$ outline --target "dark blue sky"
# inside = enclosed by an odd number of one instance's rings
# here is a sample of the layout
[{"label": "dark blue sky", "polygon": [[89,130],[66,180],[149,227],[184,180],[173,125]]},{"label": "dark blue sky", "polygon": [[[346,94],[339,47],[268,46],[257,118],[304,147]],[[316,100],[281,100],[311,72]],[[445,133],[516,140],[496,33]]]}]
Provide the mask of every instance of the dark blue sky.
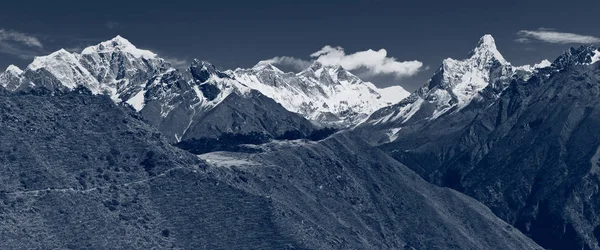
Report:
[{"label": "dark blue sky", "polygon": [[600,1],[594,0],[581,1],[573,0],[567,2],[555,0],[537,1],[474,1],[386,1],[382,0],[306,1],[281,0],[277,1],[235,1],[231,0],[209,1],[27,1],[2,3],[0,7],[0,29],[24,34],[38,38],[43,46],[4,47],[0,38],[0,68],[12,63],[24,68],[34,55],[43,55],[60,48],[75,49],[100,42],[120,34],[139,47],[149,49],[168,59],[188,61],[197,58],[210,61],[222,69],[252,66],[260,60],[281,56],[290,56],[307,60],[311,59],[309,55],[327,45],[343,47],[347,54],[370,49],[378,50],[384,48],[389,56],[401,61],[418,60],[425,66],[415,75],[398,79],[388,74],[367,77],[380,86],[398,84],[410,90],[423,85],[445,57],[464,58],[483,34],[490,33],[495,37],[499,49],[508,61],[516,65],[537,63],[543,59],[552,60],[564,50],[578,42],[549,38],[531,39],[524,43],[515,41],[520,30],[566,32],[600,38],[598,19]]}]

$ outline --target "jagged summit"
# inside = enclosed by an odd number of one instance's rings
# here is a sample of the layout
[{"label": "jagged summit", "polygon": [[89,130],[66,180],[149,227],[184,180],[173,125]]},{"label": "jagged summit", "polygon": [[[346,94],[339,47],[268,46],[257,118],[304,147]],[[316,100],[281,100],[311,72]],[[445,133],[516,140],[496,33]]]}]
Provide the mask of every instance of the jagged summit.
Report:
[{"label": "jagged summit", "polygon": [[202,66],[214,68],[215,66],[211,63],[207,61],[203,60],[201,60],[196,58],[194,59],[193,60],[191,66],[196,67],[202,67]]},{"label": "jagged summit", "polygon": [[324,67],[324,65],[318,61],[315,61],[306,69],[310,69],[314,71],[315,70],[317,70]]},{"label": "jagged summit", "polygon": [[150,59],[154,58],[158,55],[148,50],[139,49],[128,40],[118,35],[110,40],[102,42],[97,45],[88,47],[84,49],[81,53],[82,55],[100,53],[105,53],[122,52],[126,52],[136,57]]},{"label": "jagged summit", "polygon": [[600,53],[596,47],[591,45],[589,46],[582,46],[577,47],[573,47],[566,51],[552,63],[558,68],[564,68],[575,65],[587,65],[597,63],[600,59]]},{"label": "jagged summit", "polygon": [[204,60],[194,59],[191,64],[190,68],[192,69],[199,70],[203,70],[207,71],[211,73],[215,73],[219,71],[218,70],[215,65],[209,62]]},{"label": "jagged summit", "polygon": [[189,69],[190,72],[194,78],[196,80],[200,82],[204,82],[208,80],[214,76],[217,78],[229,78],[229,76],[219,71],[216,66],[209,62],[204,60],[194,59]]},{"label": "jagged summit", "polygon": [[325,65],[318,61],[314,61],[309,67],[302,71],[296,75],[312,78],[319,78],[323,76],[323,73],[325,73],[334,81],[343,80],[349,80],[349,82],[357,83],[359,82],[356,76],[346,70],[339,64]]}]

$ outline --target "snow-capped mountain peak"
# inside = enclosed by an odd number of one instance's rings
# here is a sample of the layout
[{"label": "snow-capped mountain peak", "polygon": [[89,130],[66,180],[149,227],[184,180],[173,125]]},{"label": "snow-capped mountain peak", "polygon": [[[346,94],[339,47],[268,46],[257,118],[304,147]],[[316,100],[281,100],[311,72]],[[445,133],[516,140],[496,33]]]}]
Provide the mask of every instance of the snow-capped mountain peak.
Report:
[{"label": "snow-capped mountain peak", "polygon": [[28,65],[22,75],[20,83],[12,89],[37,86],[43,86],[50,89],[73,89],[78,86],[86,86],[93,94],[108,94],[117,102],[128,100],[145,88],[145,84],[152,76],[166,72],[171,68],[169,64],[155,54],[147,50],[138,49],[125,38],[118,36],[112,39],[84,49],[81,54],[71,53],[62,49],[45,56],[35,57],[32,63]]},{"label": "snow-capped mountain peak", "polygon": [[416,123],[422,121],[433,120],[449,112],[456,112],[466,107],[475,99],[483,99],[481,92],[489,86],[491,91],[486,96],[493,98],[507,86],[515,72],[515,68],[508,63],[497,49],[494,38],[490,35],[485,35],[479,39],[475,48],[471,51],[466,59],[458,60],[450,58],[444,60],[439,68],[428,82],[404,101],[394,106],[378,110],[367,120],[366,124],[376,125],[391,128],[395,131],[409,123]]},{"label": "snow-capped mountain peak", "polygon": [[549,67],[553,64],[549,60],[545,59],[540,62],[533,65],[526,65],[515,67],[515,70],[519,70],[524,71],[531,74],[540,69],[547,68],[545,67]]},{"label": "snow-capped mountain peak", "polygon": [[280,74],[283,74],[284,72],[269,62],[267,61],[260,61],[255,65],[251,68],[251,69],[255,71],[273,71]]},{"label": "snow-capped mountain peak", "polygon": [[27,69],[36,70],[44,67],[49,66],[55,65],[64,62],[76,63],[78,60],[76,56],[70,53],[64,49],[59,50],[54,52],[48,55],[44,56],[36,56],[31,64],[28,65]]},{"label": "snow-capped mountain peak", "polygon": [[548,61],[550,60],[545,59],[543,60],[539,63],[536,64],[535,63],[533,67],[537,69],[541,68],[545,68],[551,66],[552,62]]},{"label": "snow-capped mountain peak", "polygon": [[86,68],[81,64],[79,55],[70,53],[64,49],[61,49],[46,56],[35,57],[32,63],[27,67],[26,71],[30,71],[32,72],[44,69],[52,75],[54,79],[43,80],[44,84],[50,84],[48,87],[54,88],[58,85],[69,89],[73,89],[79,85],[85,86],[95,94],[100,93],[102,89],[98,82]]},{"label": "snow-capped mountain peak", "polygon": [[344,127],[354,125],[366,118],[372,112],[380,108],[397,102],[410,94],[399,86],[385,89],[386,93],[376,87],[371,83],[362,81],[339,65],[324,65],[318,62],[314,62],[307,68],[296,74],[283,72],[264,61],[249,69],[239,69],[229,72],[235,80],[240,82],[244,86],[254,89],[271,98],[289,110],[301,114],[310,120],[329,126],[339,126]]},{"label": "snow-capped mountain peak", "polygon": [[1,86],[6,89],[11,91],[19,87],[22,83],[22,76],[23,72],[21,69],[14,65],[9,65],[5,71],[0,73],[0,86]]},{"label": "snow-capped mountain peak", "polygon": [[135,57],[149,59],[156,58],[157,56],[156,54],[148,50],[139,49],[126,39],[118,35],[114,38],[110,40],[103,42],[97,45],[88,47],[83,50],[81,54],[83,55],[90,54],[104,53],[125,52],[130,54]]},{"label": "snow-capped mountain peak", "polygon": [[471,51],[470,55],[471,59],[480,60],[480,62],[488,62],[493,59],[497,60],[504,65],[508,63],[501,54],[498,50],[496,46],[495,40],[491,34],[487,34],[481,37],[476,47]]},{"label": "snow-capped mountain peak", "polygon": [[12,65],[9,65],[5,71],[6,72],[10,73],[14,75],[20,75],[24,72],[20,68],[16,66],[11,64]]}]

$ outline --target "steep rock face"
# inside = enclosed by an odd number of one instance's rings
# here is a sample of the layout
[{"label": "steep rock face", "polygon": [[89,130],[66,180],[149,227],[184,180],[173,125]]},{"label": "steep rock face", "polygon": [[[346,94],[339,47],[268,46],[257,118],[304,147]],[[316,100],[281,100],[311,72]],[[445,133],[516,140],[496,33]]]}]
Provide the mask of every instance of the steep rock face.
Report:
[{"label": "steep rock face", "polygon": [[172,142],[178,142],[186,132],[196,115],[205,111],[206,107],[202,106],[203,102],[203,96],[198,94],[196,90],[197,86],[192,86],[188,81],[178,70],[173,69],[162,74],[155,76],[149,80],[145,90],[141,92],[139,112],[148,122],[156,127]]},{"label": "steep rock face", "polygon": [[383,143],[392,141],[400,136],[406,131],[416,130],[425,124],[442,116],[462,111],[474,101],[478,105],[493,102],[506,87],[513,78],[527,78],[541,67],[547,67],[546,63],[539,64],[534,67],[514,67],[506,61],[497,49],[493,37],[490,35],[486,35],[481,38],[476,47],[470,53],[468,58],[463,60],[445,59],[440,67],[430,80],[421,88],[399,103],[376,111],[359,127],[367,127],[370,134],[378,130],[377,136],[369,135],[373,143]]},{"label": "steep rock face", "polygon": [[537,249],[533,242],[491,214],[489,210],[472,199],[453,191],[436,187],[427,183],[388,156],[355,140],[344,137],[293,147],[274,144],[278,149],[264,154],[246,154],[242,157],[218,160],[218,166],[210,165],[194,156],[171,146],[159,132],[145,123],[132,109],[116,104],[106,96],[94,95],[87,89],[80,87],[66,93],[54,92],[41,88],[19,93],[4,93],[0,98],[0,236],[0,249],[27,248],[104,248],[108,245],[119,248],[140,249],[164,248],[201,249],[259,248],[268,249],[411,248],[445,249],[456,248]]},{"label": "steep rock face", "polygon": [[553,62],[552,66],[540,70],[527,81],[513,80],[497,100],[487,105],[471,105],[463,112],[443,117],[427,124],[417,132],[407,132],[392,143],[381,146],[384,150],[431,182],[459,190],[481,201],[489,207],[501,218],[514,225],[544,247],[555,249],[600,249],[598,232],[600,227],[598,187],[600,183],[598,172],[600,141],[597,130],[600,126],[599,114],[600,106],[600,65],[592,60],[597,49],[593,47],[572,48]]}]

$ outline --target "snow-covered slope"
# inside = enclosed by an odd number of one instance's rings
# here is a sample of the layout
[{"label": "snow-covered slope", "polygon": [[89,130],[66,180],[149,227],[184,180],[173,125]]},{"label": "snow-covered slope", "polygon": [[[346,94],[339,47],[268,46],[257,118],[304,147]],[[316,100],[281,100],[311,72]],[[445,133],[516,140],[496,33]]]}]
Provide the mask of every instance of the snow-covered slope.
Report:
[{"label": "snow-covered slope", "polygon": [[[53,85],[58,82],[61,87],[72,89],[80,85],[82,85],[86,87],[96,94],[101,93],[103,89],[96,78],[94,78],[91,74],[80,62],[80,55],[70,53],[63,49],[45,56],[36,57],[32,63],[27,67],[25,71],[36,72],[46,71],[53,77],[56,82],[52,81],[52,87],[57,87]],[[38,84],[45,85],[47,81],[42,81]]]},{"label": "snow-covered slope", "polygon": [[[139,49],[121,36],[117,37],[94,46],[87,47],[80,53],[71,53],[63,49],[45,56],[36,57],[23,72],[14,67],[6,72],[20,79],[20,83],[9,89],[13,90],[35,86],[42,86],[52,89],[72,89],[78,86],[85,86],[95,94],[108,94],[117,102],[124,101],[135,104],[134,108],[139,109],[143,104],[143,94],[139,95],[144,89],[147,81],[155,75],[166,72],[171,69],[170,65],[150,51]],[[1,84],[6,84],[5,80],[1,80]],[[24,82],[29,84],[21,84]]]},{"label": "snow-covered slope", "polygon": [[[79,56],[81,63],[100,84],[102,89],[107,89],[114,98],[132,103],[138,103],[142,100],[143,94],[140,94],[144,89],[148,79],[171,70],[171,66],[152,52],[147,50],[138,49],[126,39],[120,36],[118,36],[110,40],[103,42],[97,45],[88,47],[83,50]],[[137,109],[142,105],[136,105]]]},{"label": "snow-covered slope", "polygon": [[399,102],[410,94],[400,86],[396,86],[383,89],[379,89],[371,83],[363,81],[340,66],[325,66],[315,61],[311,66],[297,74],[285,73],[267,62],[261,62],[250,69],[238,69],[226,72],[245,86],[257,90],[278,102],[288,110],[302,114],[310,120],[326,125],[344,127],[357,124],[366,118],[377,109]]},{"label": "snow-covered slope", "polygon": [[468,106],[473,100],[496,99],[514,76],[526,78],[539,69],[549,66],[549,62],[544,61],[534,66],[525,66],[515,67],[505,60],[501,53],[497,49],[494,38],[490,35],[484,35],[466,59],[458,60],[450,58],[443,60],[442,64],[430,80],[422,87],[413,93],[403,101],[395,105],[381,109],[375,112],[360,126],[375,126],[387,131],[390,138],[395,138],[402,127],[413,124],[426,122],[452,112],[457,112]]}]

